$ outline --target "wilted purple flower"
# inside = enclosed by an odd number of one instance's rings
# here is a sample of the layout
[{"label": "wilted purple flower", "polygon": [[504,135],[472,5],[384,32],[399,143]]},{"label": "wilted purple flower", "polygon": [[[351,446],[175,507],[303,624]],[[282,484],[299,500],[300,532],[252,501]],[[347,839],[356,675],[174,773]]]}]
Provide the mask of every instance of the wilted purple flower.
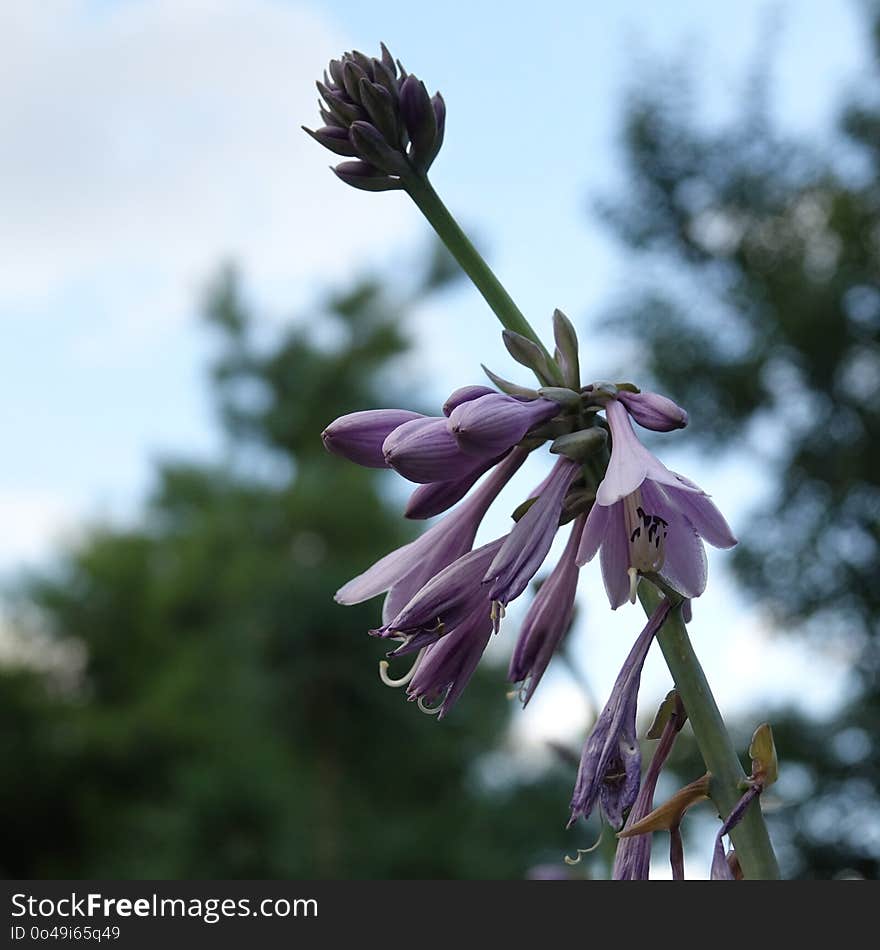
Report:
[{"label": "wilted purple flower", "polygon": [[665,620],[671,606],[665,598],[655,610],[629,653],[616,680],[611,694],[584,746],[572,799],[569,826],[579,817],[589,817],[598,799],[607,819],[613,828],[620,828],[625,811],[632,806],[639,791],[641,758],[636,732],[637,698],[642,668],[653,638]]},{"label": "wilted purple flower", "polygon": [[461,403],[449,414],[448,427],[463,451],[478,456],[495,455],[517,443],[532,429],[549,420],[559,413],[560,407],[554,402],[542,399],[523,401],[504,394],[494,392]]},{"label": "wilted purple flower", "polygon": [[383,620],[391,620],[412,597],[428,580],[471,548],[482,518],[500,491],[525,460],[527,451],[515,448],[465,502],[414,541],[389,553],[366,571],[350,581],[337,592],[335,599],[340,603],[349,605],[359,603],[384,592],[389,591],[383,610]]},{"label": "wilted purple flower", "polygon": [[523,706],[528,703],[571,622],[578,579],[578,568],[575,558],[586,518],[582,516],[574,521],[568,541],[560,559],[548,578],[544,581],[526,613],[509,667],[508,678],[512,683],[524,683]]},{"label": "wilted purple flower", "polygon": [[[484,597],[482,602],[476,606],[448,632],[434,644],[428,647],[418,662],[407,692],[409,699],[418,701],[421,709],[427,712],[437,712],[440,719],[446,715],[462,693],[478,664],[484,652],[493,628],[488,602]],[[430,708],[426,704],[435,702],[442,696],[442,702],[439,707]]]},{"label": "wilted purple flower", "polygon": [[363,466],[384,469],[387,465],[382,449],[383,444],[388,435],[404,423],[425,417],[420,413],[399,409],[378,409],[350,413],[334,420],[322,433],[322,440],[327,450]]},{"label": "wilted purple flower", "polygon": [[592,559],[600,548],[603,579],[611,605],[615,609],[628,599],[634,601],[639,573],[661,573],[671,586],[687,598],[699,596],[705,588],[707,576],[706,557],[701,538],[718,548],[729,548],[737,542],[723,516],[705,493],[691,481],[669,470],[639,442],[623,404],[613,400],[606,405],[606,413],[612,436],[612,450],[607,472],[597,491],[595,503],[589,515],[578,555],[578,563],[583,564]]},{"label": "wilted purple flower", "polygon": [[[664,726],[652,759],[624,827],[624,831],[643,819],[652,811],[657,782],[674,744],[676,736],[684,724],[685,714],[678,698]],[[648,880],[652,843],[652,832],[646,833],[621,838],[618,844],[612,875],[613,880]],[[673,876],[677,877],[677,863],[673,861]]]},{"label": "wilted purple flower", "polygon": [[549,551],[558,528],[563,499],[574,478],[580,473],[580,465],[566,458],[560,458],[543,485],[543,489],[537,499],[515,525],[486,573],[484,581],[489,587],[490,599],[505,606],[521,594],[540,567]]},{"label": "wilted purple flower", "polygon": [[419,483],[445,482],[469,477],[480,463],[498,455],[498,451],[485,452],[481,458],[464,452],[449,429],[446,417],[423,417],[403,424],[390,433],[383,444],[384,459],[388,465],[409,480]]},{"label": "wilted purple flower", "polygon": [[341,163],[334,170],[339,178],[352,186],[371,191],[382,191],[406,187],[410,180],[425,173],[438,153],[443,139],[445,120],[445,105],[439,93],[430,98],[423,83],[405,71],[382,44],[381,58],[371,58],[357,51],[345,53],[337,60],[331,60],[323,81],[316,84],[324,102],[319,107],[325,125],[317,130],[303,129],[313,138],[335,154],[355,159]]},{"label": "wilted purple flower", "polygon": [[688,413],[667,397],[653,392],[632,393],[621,389],[616,397],[626,408],[632,418],[643,427],[655,431],[666,432],[685,427],[688,423]]}]

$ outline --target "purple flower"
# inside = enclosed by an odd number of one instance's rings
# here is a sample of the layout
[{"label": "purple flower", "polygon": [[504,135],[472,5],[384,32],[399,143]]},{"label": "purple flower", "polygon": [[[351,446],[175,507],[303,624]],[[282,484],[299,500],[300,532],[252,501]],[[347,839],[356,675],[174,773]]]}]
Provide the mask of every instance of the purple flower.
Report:
[{"label": "purple flower", "polygon": [[688,423],[688,416],[687,412],[665,396],[651,392],[632,393],[621,390],[617,395],[617,399],[622,402],[633,419],[645,428],[656,431],[666,432],[685,427]]},{"label": "purple flower", "polygon": [[490,505],[507,482],[523,463],[527,455],[525,450],[515,449],[490,475],[466,501],[412,542],[389,553],[366,571],[343,586],[334,597],[338,603],[349,605],[359,603],[385,592],[389,592],[383,610],[383,620],[393,619],[413,596],[429,579],[471,549],[478,527]]},{"label": "purple flower", "polygon": [[484,582],[490,586],[489,597],[504,607],[522,593],[543,562],[551,546],[558,527],[562,503],[569,486],[581,469],[577,463],[561,457],[544,483],[540,496],[515,525],[485,575]]},{"label": "purple flower", "polygon": [[574,522],[567,544],[557,565],[541,586],[526,614],[510,664],[508,678],[511,682],[524,684],[523,706],[528,703],[571,622],[578,580],[578,568],[575,558],[586,518],[581,516]]},{"label": "purple flower", "polygon": [[[493,628],[488,601],[484,596],[481,602],[436,643],[428,647],[418,662],[412,679],[407,689],[409,699],[418,701],[421,709],[427,712],[437,712],[440,719],[446,715],[462,693],[482,657]],[[439,707],[429,708],[426,704],[435,702],[442,696],[442,702]]]},{"label": "purple flower", "polygon": [[329,425],[322,433],[322,440],[327,450],[357,464],[374,468],[386,468],[387,464],[382,449],[383,443],[390,433],[406,422],[424,418],[420,413],[399,409],[379,409],[351,413],[338,418]]},{"label": "purple flower", "polygon": [[605,408],[612,436],[612,452],[606,475],[598,488],[595,503],[588,517],[577,559],[579,564],[589,562],[600,548],[603,579],[612,608],[616,609],[628,599],[634,602],[639,573],[660,573],[672,587],[688,598],[699,596],[706,587],[707,565],[702,539],[719,548],[729,548],[737,542],[724,518],[706,494],[692,482],[669,470],[639,442],[623,404],[612,400]]},{"label": "purple flower", "polygon": [[502,456],[478,463],[469,473],[459,478],[448,481],[436,482],[419,485],[411,494],[405,510],[405,517],[412,519],[425,519],[441,513],[465,496],[478,479],[501,460]]},{"label": "purple flower", "polygon": [[480,458],[464,452],[447,426],[446,417],[423,417],[405,423],[392,431],[385,440],[382,447],[386,464],[409,480],[419,483],[445,482],[464,478],[471,474],[479,463],[499,454],[497,451],[487,452]]},{"label": "purple flower", "polygon": [[639,791],[641,758],[636,732],[637,698],[642,668],[653,638],[665,620],[670,608],[669,602],[664,599],[651,616],[627,657],[614,685],[611,695],[584,746],[572,799],[569,826],[579,817],[589,817],[597,801],[612,827],[619,828],[623,820],[623,815],[633,804]]},{"label": "purple flower", "polygon": [[431,578],[394,617],[373,633],[383,637],[407,638],[434,631],[439,638],[481,608],[488,619],[490,612],[490,601],[480,581],[486,569],[497,553],[504,541],[502,537],[458,558]]},{"label": "purple flower", "polygon": [[518,443],[531,429],[548,421],[560,412],[558,404],[544,399],[521,401],[507,395],[493,392],[461,403],[449,414],[448,427],[463,451],[476,456],[495,455]]},{"label": "purple flower", "polygon": [[[685,717],[680,701],[676,699],[676,705],[665,724],[654,754],[624,827],[624,831],[646,817],[653,810],[653,800],[659,776],[671,751],[678,733],[684,725]],[[618,844],[612,875],[613,880],[647,880],[649,876],[652,836],[651,831],[645,833],[621,838]],[[684,871],[679,862],[673,860],[673,876],[678,880],[679,870]]]}]

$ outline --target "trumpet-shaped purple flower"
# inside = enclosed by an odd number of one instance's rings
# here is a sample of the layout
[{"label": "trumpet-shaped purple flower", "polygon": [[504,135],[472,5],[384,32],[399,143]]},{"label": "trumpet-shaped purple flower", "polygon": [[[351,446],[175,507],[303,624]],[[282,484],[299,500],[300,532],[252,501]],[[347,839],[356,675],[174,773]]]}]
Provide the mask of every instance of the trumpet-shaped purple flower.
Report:
[{"label": "trumpet-shaped purple flower", "polygon": [[600,549],[603,578],[611,606],[615,609],[629,599],[634,602],[639,573],[660,573],[672,587],[688,598],[699,596],[706,587],[707,565],[702,539],[719,548],[730,548],[737,542],[723,516],[705,493],[692,482],[669,470],[639,442],[625,409],[620,402],[610,401],[605,409],[613,440],[611,457],[605,477],[598,488],[595,503],[589,515],[577,559],[580,565],[590,561]]},{"label": "trumpet-shaped purple flower", "polygon": [[624,814],[633,804],[639,791],[641,764],[641,756],[636,733],[637,698],[642,668],[653,638],[665,620],[670,608],[669,602],[664,599],[653,613],[628,655],[614,685],[611,695],[584,746],[572,799],[569,827],[580,817],[588,818],[598,800],[607,819],[614,829],[621,826]]},{"label": "trumpet-shaped purple flower", "polygon": [[559,404],[543,399],[524,401],[499,393],[491,392],[476,398],[465,401],[456,406],[449,415],[448,427],[462,450],[470,454],[480,456],[502,452],[518,442],[532,429],[549,420],[559,413]]},{"label": "trumpet-shaped purple flower", "polygon": [[481,607],[488,619],[490,612],[490,601],[480,581],[485,571],[504,542],[503,537],[463,555],[432,577],[392,619],[373,633],[379,636],[408,638],[434,631],[438,639]]},{"label": "trumpet-shaped purple flower", "polygon": [[577,586],[578,570],[576,555],[585,520],[582,515],[574,522],[567,544],[557,565],[541,586],[525,617],[509,667],[508,678],[512,683],[524,683],[523,707],[528,703],[571,622]]},{"label": "trumpet-shaped purple flower", "polygon": [[580,467],[577,463],[561,457],[544,483],[539,497],[515,525],[486,573],[484,581],[489,587],[489,598],[505,606],[522,593],[545,559],[557,530],[564,497],[573,480],[579,473]]},{"label": "trumpet-shaped purple flower", "polygon": [[338,603],[349,605],[359,603],[382,593],[389,592],[383,610],[383,620],[393,619],[419,589],[432,577],[471,549],[480,523],[489,507],[507,482],[523,463],[528,454],[525,450],[515,449],[497,467],[467,500],[414,541],[389,553],[366,571],[340,588],[335,597]]},{"label": "trumpet-shaped purple flower", "polygon": [[[460,696],[480,661],[487,645],[493,628],[488,602],[485,598],[474,609],[438,641],[427,648],[418,663],[407,690],[408,697],[412,700],[417,700],[424,711],[437,712],[440,719],[446,715]],[[442,696],[440,707],[428,708],[426,703],[434,703]]]},{"label": "trumpet-shaped purple flower", "polygon": [[404,423],[424,418],[420,413],[397,409],[379,409],[351,413],[335,419],[322,433],[322,439],[326,449],[331,452],[363,466],[375,468],[386,468],[387,464],[382,449],[383,444],[388,435]]}]

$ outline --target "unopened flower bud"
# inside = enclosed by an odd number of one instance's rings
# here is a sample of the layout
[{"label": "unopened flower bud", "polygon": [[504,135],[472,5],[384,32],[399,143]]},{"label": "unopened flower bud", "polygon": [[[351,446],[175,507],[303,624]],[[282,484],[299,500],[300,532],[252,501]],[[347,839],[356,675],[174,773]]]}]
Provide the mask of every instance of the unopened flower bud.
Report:
[{"label": "unopened flower bud", "polygon": [[416,412],[396,409],[380,409],[355,412],[342,416],[330,424],[322,433],[322,439],[326,449],[332,453],[364,466],[375,468],[387,467],[382,448],[384,442],[390,433],[405,423],[425,417]]},{"label": "unopened flower bud", "polygon": [[356,50],[330,62],[323,82],[319,81],[317,87],[323,101],[319,107],[325,126],[316,130],[304,129],[314,139],[336,154],[359,159],[365,167],[344,163],[334,169],[341,180],[364,190],[378,191],[405,188],[409,181],[426,173],[442,145],[445,117],[445,105],[439,93],[430,97],[423,83],[399,66],[383,44],[381,58],[371,58]]},{"label": "unopened flower bud", "polygon": [[582,462],[594,455],[603,448],[607,441],[607,432],[603,429],[595,427],[558,436],[550,446],[550,453],[562,455],[575,461]]},{"label": "unopened flower bud", "polygon": [[561,310],[555,309],[553,316],[553,328],[557,354],[557,362],[560,367],[566,385],[577,390],[580,386],[580,373],[577,335],[571,322]]},{"label": "unopened flower bud", "polygon": [[619,389],[617,399],[624,405],[632,418],[643,427],[655,431],[666,432],[685,427],[689,421],[687,412],[665,396],[651,392],[633,393]]}]

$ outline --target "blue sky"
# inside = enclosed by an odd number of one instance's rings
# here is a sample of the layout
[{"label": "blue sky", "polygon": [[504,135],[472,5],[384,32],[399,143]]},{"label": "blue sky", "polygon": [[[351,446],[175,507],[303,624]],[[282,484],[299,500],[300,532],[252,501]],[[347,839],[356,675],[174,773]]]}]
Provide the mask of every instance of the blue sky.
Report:
[{"label": "blue sky", "polygon": [[[616,123],[625,86],[652,54],[692,58],[707,121],[719,121],[730,109],[770,23],[780,24],[771,79],[773,112],[789,130],[826,136],[834,105],[862,58],[856,3],[807,0],[772,5],[761,0],[732,3],[677,2],[448,3],[440,7],[397,2],[286,3],[279,0],[58,0],[0,5],[0,262],[0,414],[5,450],[0,476],[0,572],[44,559],[85,520],[132,517],[149,484],[152,460],[167,454],[206,455],[220,450],[203,378],[209,343],[195,322],[200,291],[221,259],[240,261],[252,295],[279,326],[323,286],[371,262],[394,269],[426,235],[425,225],[402,195],[367,196],[340,186],[327,171],[328,158],[298,128],[316,122],[313,82],[327,59],[352,46],[373,52],[381,39],[448,102],[447,140],[432,177],[447,203],[482,241],[500,277],[538,328],[545,331],[553,308],[563,307],[585,331],[632,273],[620,251],[589,213],[590,199],[620,183]],[[726,709],[774,703],[779,678],[745,680],[741,672],[761,656],[789,671],[781,693],[792,696],[816,659],[770,637],[763,621],[737,595],[724,572],[724,554],[711,555],[713,585],[696,611],[695,638]],[[492,319],[475,293],[464,287],[415,315],[416,355],[438,400],[479,373],[474,354],[502,371],[510,370]],[[622,611],[609,619],[595,570],[585,579],[584,668],[598,696],[605,694],[636,620]],[[740,524],[760,489],[744,457],[709,461],[684,453],[681,463]],[[583,702],[560,676],[523,719],[525,734],[568,733],[583,720]],[[597,378],[612,366],[617,354],[588,341],[585,362]],[[666,676],[655,656],[645,677],[649,692],[665,693]],[[822,680],[826,703],[844,683],[842,672]]]}]

